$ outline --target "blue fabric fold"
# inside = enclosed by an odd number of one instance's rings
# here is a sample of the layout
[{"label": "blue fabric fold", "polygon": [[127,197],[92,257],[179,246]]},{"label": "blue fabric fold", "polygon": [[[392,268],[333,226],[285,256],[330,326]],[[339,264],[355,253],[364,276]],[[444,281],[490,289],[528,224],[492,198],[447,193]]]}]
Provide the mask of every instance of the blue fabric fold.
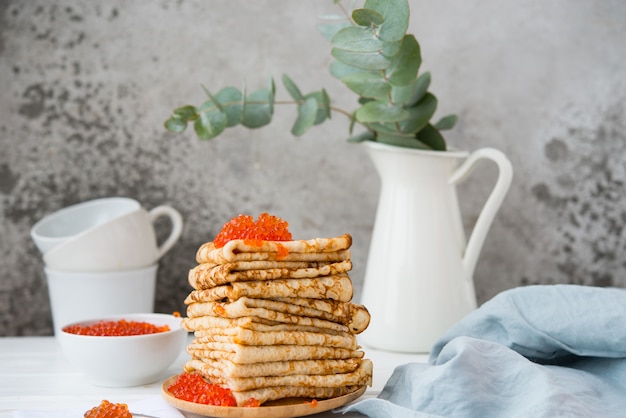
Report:
[{"label": "blue fabric fold", "polygon": [[453,326],[433,347],[428,364],[409,363],[396,369],[378,398],[362,401],[341,410],[358,412],[373,418],[492,417],[520,418],[527,417],[626,417],[626,290],[572,285],[547,285],[522,287],[503,292]]}]

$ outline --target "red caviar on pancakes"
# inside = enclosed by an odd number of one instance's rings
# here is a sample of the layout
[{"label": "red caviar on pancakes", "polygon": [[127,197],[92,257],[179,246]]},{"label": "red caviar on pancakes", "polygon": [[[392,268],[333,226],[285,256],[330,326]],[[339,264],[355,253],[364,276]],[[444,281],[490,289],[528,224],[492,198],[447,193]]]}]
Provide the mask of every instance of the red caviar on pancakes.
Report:
[{"label": "red caviar on pancakes", "polygon": [[171,329],[167,324],[159,326],[147,322],[137,321],[128,321],[122,318],[121,320],[101,321],[86,325],[78,324],[70,325],[63,328],[63,331],[74,334],[92,336],[130,336],[151,334],[169,331]]},{"label": "red caviar on pancakes", "polygon": [[112,403],[107,400],[103,400],[100,405],[97,406],[84,413],[84,418],[132,418],[132,415],[129,410],[127,404],[117,403]]},{"label": "red caviar on pancakes", "polygon": [[[256,246],[260,246],[262,241],[288,241],[292,240],[292,235],[288,229],[289,224],[280,218],[266,213],[261,213],[256,221],[249,215],[239,215],[233,218],[223,226],[221,230],[214,239],[214,246],[221,249],[227,242],[237,239],[243,239],[246,244]],[[282,254],[280,248],[287,252],[287,249],[279,246],[279,256],[286,256],[286,254]]]}]

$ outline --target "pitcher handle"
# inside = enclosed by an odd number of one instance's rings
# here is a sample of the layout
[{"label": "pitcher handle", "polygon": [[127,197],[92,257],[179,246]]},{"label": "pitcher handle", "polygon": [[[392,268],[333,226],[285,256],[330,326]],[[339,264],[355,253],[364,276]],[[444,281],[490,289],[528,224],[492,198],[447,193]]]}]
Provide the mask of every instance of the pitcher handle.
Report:
[{"label": "pitcher handle", "polygon": [[162,244],[158,247],[157,251],[158,255],[156,259],[160,259],[177,241],[180,237],[183,231],[183,224],[182,215],[175,209],[166,205],[158,206],[149,211],[149,215],[152,222],[153,223],[160,217],[164,216],[169,218],[171,222],[171,230],[169,235]]},{"label": "pitcher handle", "polygon": [[463,260],[463,266],[467,278],[472,278],[480,252],[489,229],[496,214],[500,207],[512,181],[513,171],[511,163],[508,159],[501,151],[491,148],[483,148],[475,151],[456,169],[448,181],[451,184],[455,185],[468,177],[479,162],[484,159],[492,160],[497,164],[499,171],[498,177],[496,183],[483,208],[478,218],[468,241]]}]

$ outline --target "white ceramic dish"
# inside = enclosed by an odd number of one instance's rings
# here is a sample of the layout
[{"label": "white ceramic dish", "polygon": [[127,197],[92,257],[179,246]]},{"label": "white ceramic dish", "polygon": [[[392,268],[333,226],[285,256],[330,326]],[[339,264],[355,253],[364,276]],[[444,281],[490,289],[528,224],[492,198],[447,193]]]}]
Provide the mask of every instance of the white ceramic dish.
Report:
[{"label": "white ceramic dish", "polygon": [[97,386],[114,387],[127,387],[144,385],[156,382],[162,378],[165,371],[176,359],[184,349],[188,332],[180,327],[181,319],[172,315],[152,313],[154,314],[131,314],[110,316],[79,322],[81,324],[91,324],[102,320],[109,321],[122,320],[148,322],[158,326],[168,324],[170,331],[151,334],[132,336],[89,336],[73,334],[61,330],[57,336],[61,347],[68,360],[80,369],[90,383]]}]

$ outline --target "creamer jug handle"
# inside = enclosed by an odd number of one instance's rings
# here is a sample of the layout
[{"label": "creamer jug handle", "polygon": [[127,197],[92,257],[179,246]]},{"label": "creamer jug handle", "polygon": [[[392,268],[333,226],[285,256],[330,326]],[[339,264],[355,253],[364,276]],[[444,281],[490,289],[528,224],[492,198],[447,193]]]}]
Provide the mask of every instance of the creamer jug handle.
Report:
[{"label": "creamer jug handle", "polygon": [[457,168],[449,179],[447,183],[455,185],[468,177],[476,166],[480,161],[486,159],[494,161],[497,165],[499,170],[497,181],[482,210],[478,218],[468,241],[463,260],[463,266],[467,278],[472,278],[477,261],[485,239],[493,220],[503,201],[511,184],[513,173],[512,165],[508,159],[501,151],[491,148],[483,148],[477,150],[470,154],[466,160]]}]

